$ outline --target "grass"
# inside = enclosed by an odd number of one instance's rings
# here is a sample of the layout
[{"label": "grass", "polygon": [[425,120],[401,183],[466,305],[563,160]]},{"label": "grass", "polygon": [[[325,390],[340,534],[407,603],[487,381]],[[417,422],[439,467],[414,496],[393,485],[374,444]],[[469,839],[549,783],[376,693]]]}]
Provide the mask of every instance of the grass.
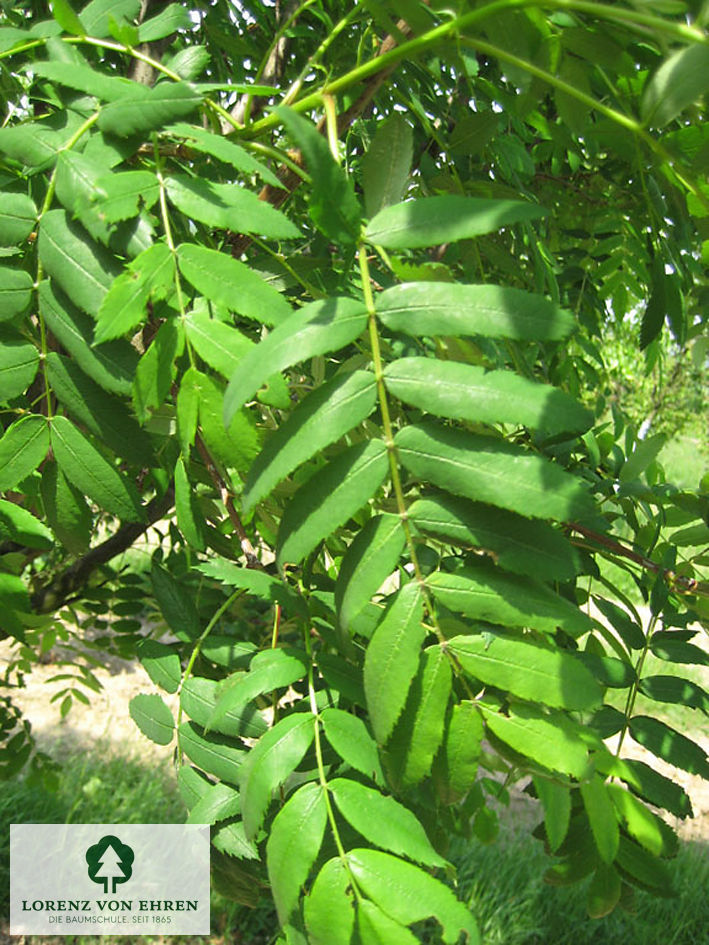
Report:
[{"label": "grass", "polygon": [[[620,912],[600,921],[589,920],[585,912],[585,893],[582,887],[559,889],[545,885],[542,877],[549,863],[539,843],[510,824],[493,846],[457,841],[451,855],[458,868],[460,892],[476,916],[482,933],[482,945],[709,945],[709,846],[698,843],[685,843],[672,867],[678,894],[677,899],[657,899],[637,891],[635,915]],[[185,813],[171,770],[157,770],[142,759],[124,757],[106,747],[86,753],[65,750],[58,791],[54,794],[19,781],[0,785],[0,915],[7,915],[9,880],[9,822],[41,822],[167,823],[184,821]],[[212,944],[227,942],[237,945],[267,945],[275,940],[276,922],[272,904],[266,899],[253,911],[212,894]],[[126,945],[134,939],[114,936],[64,936],[60,939],[27,936],[25,945],[85,945]],[[146,936],[141,941],[177,945],[204,942],[205,938]]]}]

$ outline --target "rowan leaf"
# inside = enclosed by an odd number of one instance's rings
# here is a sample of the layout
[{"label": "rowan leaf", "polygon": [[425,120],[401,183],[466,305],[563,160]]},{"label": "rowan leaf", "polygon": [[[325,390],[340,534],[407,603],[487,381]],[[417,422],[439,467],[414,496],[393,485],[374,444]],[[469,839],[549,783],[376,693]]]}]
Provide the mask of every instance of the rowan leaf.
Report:
[{"label": "rowan leaf", "polygon": [[34,344],[18,340],[5,340],[0,348],[0,401],[5,403],[26,391],[36,375],[39,363],[39,352]]},{"label": "rowan leaf", "polygon": [[[490,564],[476,563],[461,568],[452,573],[437,570],[425,580],[435,599],[451,610],[473,618],[507,626],[530,627],[553,634],[559,626],[576,637],[592,628],[592,621],[581,609],[546,586],[531,579],[510,575]],[[593,679],[587,669],[576,662],[584,678]],[[594,683],[594,692],[600,693],[598,686]]]},{"label": "rowan leaf", "polygon": [[267,379],[276,372],[311,358],[346,346],[359,336],[365,328],[368,316],[364,303],[345,298],[334,298],[307,304],[277,327],[242,359],[228,386],[225,401],[225,419],[229,421],[234,412],[246,403]]},{"label": "rowan leaf", "polygon": [[349,866],[358,884],[368,898],[378,905],[388,916],[405,926],[434,916],[442,927],[442,940],[449,945],[456,945],[462,932],[471,945],[477,945],[479,938],[476,924],[468,908],[457,900],[451,889],[418,867],[390,854],[368,849],[356,849],[347,854]]},{"label": "rowan leaf", "polygon": [[414,336],[476,336],[522,340],[557,341],[569,335],[574,327],[574,320],[571,314],[546,298],[514,288],[491,285],[470,285],[434,282],[412,282],[387,289],[375,298],[377,315],[390,330]]},{"label": "rowan leaf", "polygon": [[235,741],[213,732],[206,734],[199,726],[192,722],[186,722],[179,725],[178,736],[180,748],[192,762],[204,771],[224,781],[234,784],[238,784],[238,770],[246,754],[245,750],[235,747]]},{"label": "rowan leaf", "polygon": [[321,717],[327,739],[331,746],[349,766],[382,786],[384,783],[384,776],[382,772],[376,745],[363,720],[357,716],[337,708],[327,708],[322,712]]},{"label": "rowan leaf", "polygon": [[32,277],[24,270],[11,268],[7,266],[0,266],[0,322],[9,321],[25,311],[30,301],[33,285]]},{"label": "rowan leaf", "polygon": [[388,464],[386,447],[382,440],[375,439],[347,448],[309,479],[291,499],[282,517],[278,535],[277,559],[279,563],[298,563],[339,526],[343,524],[369,500],[381,485],[387,474]]},{"label": "rowan leaf", "polygon": [[10,501],[0,499],[0,537],[5,540],[13,541],[30,548],[45,550],[51,549],[53,542],[52,532],[39,520],[26,509]]},{"label": "rowan leaf", "polygon": [[656,756],[681,769],[709,780],[709,761],[703,748],[691,739],[681,734],[659,719],[638,715],[629,720],[629,731],[633,738]]},{"label": "rowan leaf", "polygon": [[3,203],[0,209],[0,246],[15,246],[23,242],[35,228],[38,214],[37,209],[32,199],[25,194],[4,192],[3,197]]},{"label": "rowan leaf", "polygon": [[335,589],[335,603],[341,628],[348,634],[351,621],[365,606],[395,568],[405,544],[405,533],[399,516],[386,513],[372,518],[357,535],[343,558]]},{"label": "rowan leaf", "polygon": [[154,561],[152,565],[150,577],[155,597],[165,622],[178,638],[186,642],[193,641],[199,637],[202,629],[200,620],[194,602],[193,597],[187,588],[172,575],[166,568]]},{"label": "rowan leaf", "polygon": [[248,512],[280,482],[297,468],[365,419],[374,409],[376,401],[376,387],[374,375],[364,371],[356,371],[348,374],[339,374],[308,395],[295,409],[284,423],[270,436],[250,469],[246,479],[242,501],[244,510]]},{"label": "rowan leaf", "polygon": [[557,388],[523,378],[510,371],[487,371],[481,367],[452,361],[441,361],[430,358],[409,357],[396,360],[384,370],[386,389],[402,400],[436,416],[476,422],[519,424],[553,433],[586,431],[592,423],[592,415],[575,400]]},{"label": "rowan leaf", "polygon": [[251,749],[239,772],[244,826],[247,838],[252,839],[257,833],[272,799],[273,792],[292,772],[302,760],[314,737],[314,720],[311,714],[295,713],[280,719],[275,726],[267,731]]},{"label": "rowan leaf", "polygon": [[236,143],[230,140],[199,127],[183,123],[177,123],[167,129],[168,133],[187,139],[191,148],[214,157],[219,161],[247,174],[256,174],[266,183],[279,188],[284,187],[273,172]]},{"label": "rowan leaf", "polygon": [[588,775],[589,760],[586,748],[575,730],[570,730],[558,714],[546,714],[536,709],[519,704],[509,708],[509,715],[502,715],[483,706],[486,726],[496,737],[520,754],[529,757],[546,768],[573,776],[580,779]]},{"label": "rowan leaf", "polygon": [[308,940],[311,945],[350,945],[355,921],[355,916],[351,894],[351,877],[340,857],[336,857],[327,861],[318,874],[309,893],[304,902],[304,920],[308,935]]},{"label": "rowan leaf", "polygon": [[362,177],[366,212],[370,217],[389,205],[398,203],[403,196],[413,157],[413,132],[411,127],[401,114],[393,112],[386,120],[378,124],[376,132],[362,161]]},{"label": "rowan leaf", "polygon": [[[180,703],[185,713],[204,730],[213,711],[217,698],[217,683],[214,679],[192,676],[185,681],[180,691]],[[254,705],[249,705],[234,713],[228,713],[215,727],[215,731],[228,737],[241,736],[257,739],[267,728],[266,723],[258,713]]]},{"label": "rowan leaf", "polygon": [[182,671],[179,655],[172,646],[150,639],[144,639],[138,644],[137,651],[138,658],[153,682],[169,693],[177,692],[181,681]]},{"label": "rowan leaf", "polygon": [[130,716],[144,735],[157,744],[166,745],[172,741],[174,730],[174,720],[170,710],[158,694],[140,694],[131,699],[129,705]]},{"label": "rowan leaf", "polygon": [[45,458],[50,445],[49,430],[46,417],[30,415],[21,418],[10,425],[0,439],[0,492],[10,490],[36,469]]},{"label": "rowan leaf", "polygon": [[350,779],[337,778],[329,782],[328,787],[342,816],[367,840],[380,848],[428,866],[445,867],[446,861],[434,849],[423,827],[414,814],[392,797],[385,796],[379,790],[368,787]]},{"label": "rowan leaf", "polygon": [[534,774],[533,781],[535,789],[544,809],[544,820],[547,839],[552,852],[557,851],[567,834],[569,828],[571,808],[571,796],[569,786]]},{"label": "rowan leaf", "polygon": [[669,123],[688,107],[700,99],[709,87],[707,76],[709,69],[709,50],[703,44],[691,44],[676,51],[665,60],[649,79],[645,87],[641,102],[641,113],[644,120],[651,127],[659,128]]},{"label": "rowan leaf", "polygon": [[238,815],[240,811],[240,801],[238,791],[224,783],[217,783],[210,786],[191,809],[186,824],[207,824],[212,825]]},{"label": "rowan leaf", "polygon": [[455,494],[501,507],[528,517],[557,519],[563,521],[595,517],[594,505],[583,483],[555,464],[514,444],[430,423],[409,425],[398,432],[395,439],[401,462],[413,474]]},{"label": "rowan leaf", "polygon": [[92,516],[84,497],[66,478],[54,461],[44,466],[40,486],[44,511],[47,521],[53,532],[62,544],[74,555],[82,555],[89,546],[92,524]]},{"label": "rowan leaf", "polygon": [[583,802],[591,827],[597,849],[603,861],[607,864],[612,864],[618,852],[620,834],[616,813],[605,783],[601,777],[595,775],[588,781],[582,781],[579,786]]},{"label": "rowan leaf", "polygon": [[299,788],[288,800],[277,815],[271,828],[266,848],[267,868],[273,896],[281,925],[285,925],[296,907],[301,891],[321,847],[327,820],[327,810],[322,785],[310,783]]},{"label": "rowan leaf", "polygon": [[382,745],[386,743],[405,705],[410,687],[418,669],[421,647],[427,633],[422,625],[423,615],[423,600],[421,588],[417,582],[411,582],[396,593],[382,619],[375,630],[367,648],[364,665],[364,684],[367,706],[373,730],[378,744]]},{"label": "rowan leaf", "polygon": [[163,81],[150,88],[134,82],[131,92],[118,99],[108,103],[101,111],[98,121],[98,126],[102,132],[124,138],[162,128],[166,125],[195,111],[202,101],[202,94],[188,83]]},{"label": "rowan leaf", "polygon": [[[181,244],[177,249],[178,265],[182,274],[203,296],[241,315],[269,325],[278,325],[292,314],[292,310],[284,297],[269,285],[252,269],[228,255],[195,244]],[[274,373],[275,368],[268,372],[268,376]]]},{"label": "rowan leaf", "polygon": [[580,564],[575,548],[560,532],[545,522],[525,518],[521,515],[449,495],[441,495],[417,500],[409,507],[408,516],[418,530],[444,539],[449,543],[465,548],[476,547],[486,551],[502,569],[543,580],[568,580],[578,573]]},{"label": "rowan leaf", "polygon": [[534,220],[546,215],[547,211],[537,205],[523,201],[443,195],[407,201],[381,209],[366,227],[365,236],[368,242],[389,249],[401,249],[425,247],[467,239],[493,232],[512,224]]},{"label": "rowan leaf", "polygon": [[189,545],[199,551],[204,551],[205,545],[202,520],[193,494],[193,487],[189,479],[182,456],[176,461],[174,478],[175,490],[175,508],[178,527]]}]

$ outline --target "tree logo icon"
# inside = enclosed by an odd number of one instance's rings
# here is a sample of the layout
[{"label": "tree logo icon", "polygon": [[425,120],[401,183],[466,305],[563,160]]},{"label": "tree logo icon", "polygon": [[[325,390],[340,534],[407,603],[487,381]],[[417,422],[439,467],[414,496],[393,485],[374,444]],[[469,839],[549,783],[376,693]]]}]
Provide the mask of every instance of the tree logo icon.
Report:
[{"label": "tree logo icon", "polygon": [[117,884],[125,883],[132,876],[132,866],[134,859],[134,852],[131,847],[123,843],[116,837],[112,835],[106,835],[95,844],[88,848],[85,855],[88,866],[88,875],[92,881],[103,885],[104,893],[115,893]]}]

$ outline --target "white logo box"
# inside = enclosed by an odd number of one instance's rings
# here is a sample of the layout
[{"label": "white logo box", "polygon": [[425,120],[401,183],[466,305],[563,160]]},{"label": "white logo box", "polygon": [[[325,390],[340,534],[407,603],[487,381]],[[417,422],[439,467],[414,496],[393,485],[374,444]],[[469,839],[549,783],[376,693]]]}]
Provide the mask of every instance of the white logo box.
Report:
[{"label": "white logo box", "polygon": [[10,934],[73,935],[210,934],[210,856],[209,827],[201,825],[109,824],[12,824],[10,830]]}]

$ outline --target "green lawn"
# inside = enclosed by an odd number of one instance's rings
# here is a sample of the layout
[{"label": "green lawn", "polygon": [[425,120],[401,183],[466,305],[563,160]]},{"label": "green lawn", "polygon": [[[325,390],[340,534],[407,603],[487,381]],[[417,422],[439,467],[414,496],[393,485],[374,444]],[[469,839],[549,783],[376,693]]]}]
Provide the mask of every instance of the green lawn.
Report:
[{"label": "green lawn", "polygon": [[[636,893],[635,915],[619,912],[602,921],[589,920],[585,913],[583,888],[560,889],[547,886],[542,877],[549,863],[540,844],[508,824],[494,845],[456,842],[451,855],[458,869],[460,892],[469,903],[480,924],[483,945],[709,945],[709,846],[686,842],[672,867],[678,895],[673,899],[656,900],[643,893]],[[185,813],[170,768],[163,771],[113,753],[108,745],[104,750],[66,754],[56,794],[19,782],[0,784],[0,916],[7,915],[9,884],[9,822],[182,822]],[[253,911],[212,895],[212,942],[239,945],[266,945],[275,939],[275,917],[269,900]],[[70,936],[55,940],[44,937],[26,937],[26,945],[89,945],[93,942],[129,943],[129,938],[84,936],[79,939]],[[143,942],[175,943],[203,942],[205,938],[145,936]]]}]

